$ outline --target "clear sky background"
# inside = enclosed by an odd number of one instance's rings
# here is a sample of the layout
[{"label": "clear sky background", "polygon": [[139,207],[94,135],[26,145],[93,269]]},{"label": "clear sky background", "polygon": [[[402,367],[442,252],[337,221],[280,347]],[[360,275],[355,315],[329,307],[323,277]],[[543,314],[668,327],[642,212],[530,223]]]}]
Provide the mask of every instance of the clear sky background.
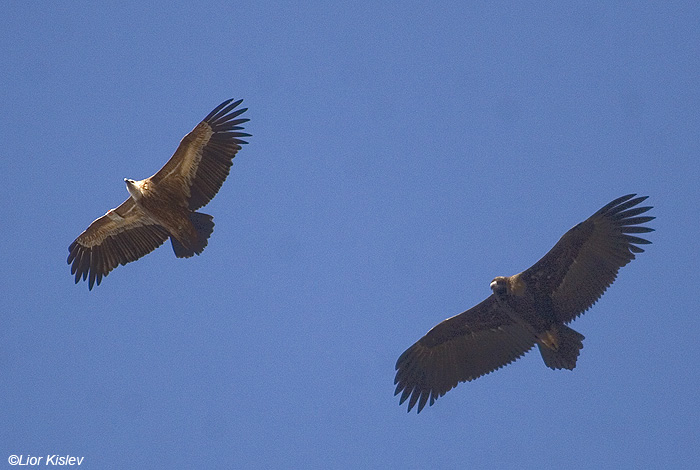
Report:
[{"label": "clear sky background", "polygon": [[[695,2],[517,2],[306,2],[9,2],[0,18],[0,171],[2,175],[0,293],[0,468],[14,455],[84,455],[84,468],[694,468],[700,457],[700,329],[698,291],[700,212],[700,6]],[[417,416],[394,398],[394,364],[399,355],[437,323],[488,297],[491,278],[520,272],[542,257],[567,230],[616,197],[634,192],[650,196],[653,244],[625,269],[598,304],[571,325],[587,337],[575,371],[549,371],[536,350],[494,374],[460,385]],[[217,197],[203,210],[215,217],[216,228],[202,256],[176,260],[169,243],[137,262],[118,267],[90,293],[85,282],[75,286],[66,261],[68,244],[95,219],[127,198],[123,178],[147,178],[167,161],[183,136],[224,99],[244,98],[251,136]]]}]

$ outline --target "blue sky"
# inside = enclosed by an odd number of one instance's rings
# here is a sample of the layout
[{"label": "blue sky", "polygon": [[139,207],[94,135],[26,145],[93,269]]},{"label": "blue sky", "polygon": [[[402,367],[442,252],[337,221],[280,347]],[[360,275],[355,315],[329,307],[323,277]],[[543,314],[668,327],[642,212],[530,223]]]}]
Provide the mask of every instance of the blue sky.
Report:
[{"label": "blue sky", "polygon": [[[692,468],[699,458],[700,387],[697,294],[700,152],[700,7],[694,2],[505,3],[481,2],[314,2],[10,3],[0,19],[2,221],[2,262],[0,266],[0,467],[13,455],[83,455],[85,468]],[[587,337],[575,371],[547,370],[536,350],[498,372],[457,387],[420,414],[408,413],[393,395],[394,361],[437,322],[471,307],[489,295],[491,278],[523,271],[548,251],[564,232],[614,198],[632,192],[650,196],[653,244],[626,268],[597,305],[571,325]],[[143,179],[161,168],[181,140],[211,109],[227,98],[244,98],[252,137],[234,161],[229,179],[206,209],[217,225],[203,256],[176,260],[169,243],[135,263],[119,267],[90,293],[84,283],[75,286],[66,261],[68,245],[90,222],[127,198],[123,177]]]}]

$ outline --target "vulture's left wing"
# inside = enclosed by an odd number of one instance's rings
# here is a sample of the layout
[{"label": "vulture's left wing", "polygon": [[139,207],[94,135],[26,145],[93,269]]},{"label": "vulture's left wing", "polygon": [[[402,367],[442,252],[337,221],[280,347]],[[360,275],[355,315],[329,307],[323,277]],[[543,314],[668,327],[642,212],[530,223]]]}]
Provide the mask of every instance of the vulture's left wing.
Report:
[{"label": "vulture's left wing", "polygon": [[241,125],[249,120],[244,118],[235,119],[246,111],[247,107],[233,111],[242,101],[227,100],[219,105],[200,123],[182,139],[176,151],[168,162],[150,179],[157,185],[174,187],[185,195],[189,195],[189,210],[196,210],[204,206],[216,195],[229,173],[233,158],[246,141],[239,139],[251,135],[239,131],[243,129]]},{"label": "vulture's left wing", "polygon": [[651,206],[635,207],[648,198],[630,194],[614,200],[602,208],[586,220],[569,230],[545,256],[530,268],[522,273],[529,285],[536,285],[551,296],[555,314],[558,320],[567,323],[573,320],[592,306],[615,280],[619,269],[635,258],[635,254],[645,251],[638,246],[652,242],[631,234],[650,233],[654,229],[640,225],[655,219],[656,217],[639,215],[651,210]]}]

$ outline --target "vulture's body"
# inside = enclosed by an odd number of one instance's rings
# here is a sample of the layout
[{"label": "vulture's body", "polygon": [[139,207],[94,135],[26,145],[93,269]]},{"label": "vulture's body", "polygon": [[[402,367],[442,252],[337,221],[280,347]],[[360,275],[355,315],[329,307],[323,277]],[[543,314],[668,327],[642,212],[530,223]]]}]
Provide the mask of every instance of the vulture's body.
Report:
[{"label": "vulture's body", "polygon": [[566,325],[592,306],[615,280],[618,270],[635,258],[635,253],[644,252],[637,245],[651,242],[630,234],[650,232],[654,230],[640,225],[655,218],[641,215],[652,207],[634,207],[647,198],[627,195],[613,201],[567,232],[543,258],[526,271],[509,277],[496,277],[491,283],[492,295],[476,306],[437,325],[399,357],[396,366],[396,394],[401,393],[400,403],[408,399],[409,412],[417,403],[419,413],[429,400],[431,404],[460,382],[470,381],[515,361],[537,344],[546,365],[553,369],[575,369],[584,336]]},{"label": "vulture's body", "polygon": [[130,197],[119,206],[97,219],[70,245],[68,259],[76,284],[80,279],[87,280],[90,289],[118,265],[134,261],[149,253],[170,238],[176,256],[182,258],[190,257],[203,251],[213,230],[213,217],[196,211],[208,203],[216,194],[228,175],[234,157],[245,141],[239,139],[250,135],[240,132],[241,125],[249,119],[235,119],[247,109],[233,110],[242,102],[229,100],[217,107],[183,139],[175,153],[162,169],[151,177],[140,181],[124,178]]}]

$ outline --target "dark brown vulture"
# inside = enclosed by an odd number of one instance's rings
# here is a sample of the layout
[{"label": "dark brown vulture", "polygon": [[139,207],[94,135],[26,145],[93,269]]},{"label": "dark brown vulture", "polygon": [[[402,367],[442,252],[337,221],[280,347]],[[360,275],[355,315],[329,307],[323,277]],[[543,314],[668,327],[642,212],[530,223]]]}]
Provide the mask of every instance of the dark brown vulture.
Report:
[{"label": "dark brown vulture", "polygon": [[654,217],[640,216],[652,207],[635,207],[647,198],[631,194],[616,199],[568,231],[549,252],[532,267],[511,277],[496,277],[490,284],[493,294],[476,306],[437,325],[401,355],[396,364],[395,395],[401,393],[400,404],[408,400],[408,412],[416,405],[419,413],[429,400],[430,405],[461,382],[470,381],[496,370],[516,360],[537,344],[545,364],[552,369],[574,369],[584,336],[566,325],[590,308],[614,281],[619,270],[644,250],[636,245],[649,244],[648,240],[630,234],[646,233],[654,230],[640,225],[652,221]]},{"label": "dark brown vulture", "polygon": [[242,101],[227,100],[219,105],[183,139],[172,157],[158,172],[149,178],[139,181],[124,178],[130,197],[120,205],[94,221],[69,247],[68,263],[76,283],[89,278],[88,285],[90,290],[120,264],[124,265],[140,258],[154,250],[170,238],[175,255],[179,258],[188,258],[203,251],[213,230],[213,216],[194,211],[204,206],[216,195],[229,173],[233,158],[245,142],[239,138],[251,136],[240,131],[247,119],[237,119],[247,108],[234,110]]}]

